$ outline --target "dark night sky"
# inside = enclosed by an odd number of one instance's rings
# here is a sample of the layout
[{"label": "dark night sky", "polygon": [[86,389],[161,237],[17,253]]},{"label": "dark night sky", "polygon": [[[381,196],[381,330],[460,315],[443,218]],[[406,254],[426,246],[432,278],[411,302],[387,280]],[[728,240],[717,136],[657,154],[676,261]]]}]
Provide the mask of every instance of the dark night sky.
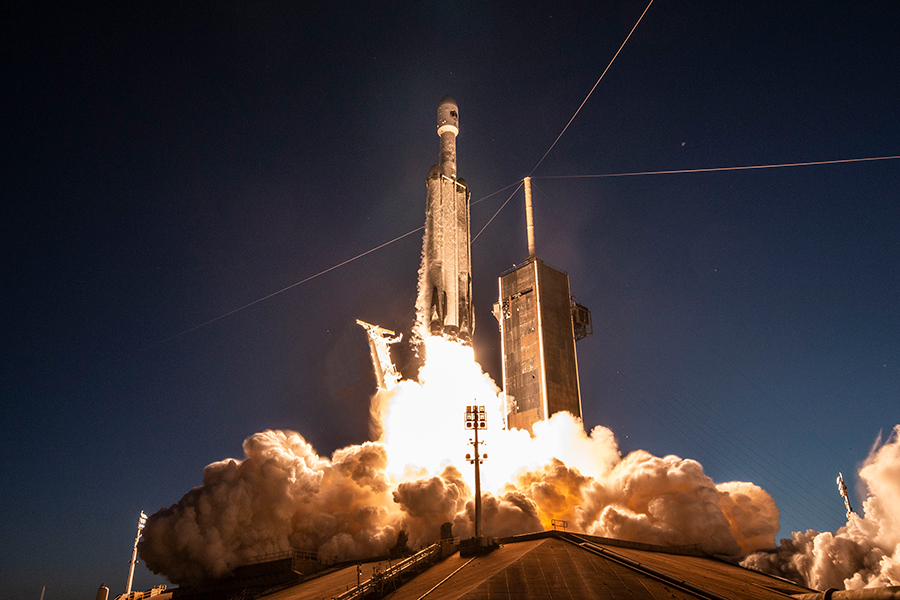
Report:
[{"label": "dark night sky", "polygon": [[[468,3],[337,3],[315,10],[296,2],[128,3],[103,7],[29,4],[2,10],[3,219],[2,470],[0,477],[0,573],[6,598],[36,598],[92,598],[101,583],[123,592],[138,511],[155,512],[200,483],[205,464],[241,453],[241,440],[268,427],[298,430],[323,454],[368,439],[368,400],[374,386],[361,319],[402,331],[410,327],[422,237],[417,233],[279,295],[182,335],[177,335],[423,225],[426,173],[439,156],[434,113],[442,95],[454,95],[460,107],[459,169],[477,201],[529,174],[587,94],[646,5],[628,0],[584,6]],[[900,160],[748,171],[590,179],[553,179],[559,176],[800,162],[900,154],[898,5],[893,2],[656,2],[570,128],[534,173],[538,255],[569,273],[573,294],[594,313],[594,335],[578,344],[585,424],[610,426],[625,452],[639,448],[698,459],[715,481],[750,480],[770,490],[782,511],[782,537],[794,530],[833,530],[843,524],[843,508],[833,480],[843,470],[858,505],[856,469],[877,437],[900,422],[900,207]],[[521,192],[473,244],[477,356],[499,380],[499,339],[490,309],[499,273],[526,256]],[[504,191],[472,206],[472,233],[480,230],[509,194]],[[161,581],[140,565],[134,585],[139,591]]]}]

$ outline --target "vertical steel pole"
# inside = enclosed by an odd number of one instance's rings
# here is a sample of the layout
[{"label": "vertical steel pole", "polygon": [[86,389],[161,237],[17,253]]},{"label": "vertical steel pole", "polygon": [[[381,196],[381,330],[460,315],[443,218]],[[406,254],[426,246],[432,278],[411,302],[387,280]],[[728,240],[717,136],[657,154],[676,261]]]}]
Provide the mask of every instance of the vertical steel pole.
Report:
[{"label": "vertical steel pole", "polygon": [[482,518],[482,504],[480,484],[480,467],[481,459],[479,451],[478,430],[478,423],[476,420],[476,426],[474,431],[475,467],[475,536],[480,546],[483,535]]},{"label": "vertical steel pole", "polygon": [[534,225],[532,200],[531,181],[531,177],[525,177],[524,180],[526,220],[528,248],[529,258],[534,257],[536,252],[535,247]]},{"label": "vertical steel pole", "polygon": [[139,527],[134,543],[133,554],[131,559],[125,594],[127,595],[131,593],[132,587],[133,577],[135,568],[137,553],[137,546],[141,536],[141,531],[140,527]]},{"label": "vertical steel pole", "polygon": [[137,531],[134,543],[134,545],[127,582],[125,596],[131,594],[132,585],[135,566],[137,562],[137,558],[138,544],[142,536],[142,531],[144,528],[148,517],[142,510],[140,513]]}]

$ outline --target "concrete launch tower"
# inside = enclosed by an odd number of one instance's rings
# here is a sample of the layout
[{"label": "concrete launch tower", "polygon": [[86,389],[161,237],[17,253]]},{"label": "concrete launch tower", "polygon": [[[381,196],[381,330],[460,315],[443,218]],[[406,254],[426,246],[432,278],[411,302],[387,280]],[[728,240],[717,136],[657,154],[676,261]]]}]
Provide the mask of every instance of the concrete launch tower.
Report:
[{"label": "concrete launch tower", "polygon": [[445,96],[439,104],[437,115],[437,132],[440,137],[440,162],[429,170],[427,181],[426,219],[422,268],[420,272],[419,291],[416,305],[419,336],[440,335],[471,345],[474,326],[471,268],[469,207],[470,193],[464,180],[457,177],[456,138],[459,132],[458,106],[453,98]]},{"label": "concrete launch tower", "polygon": [[567,411],[580,418],[582,414],[575,342],[592,333],[590,312],[584,307],[573,303],[567,274],[547,266],[535,254],[530,178],[525,178],[526,212],[529,255],[527,260],[501,275],[499,279],[499,300],[494,306],[494,314],[500,325],[502,349],[504,389],[508,398],[506,427],[532,430],[533,423],[550,418],[556,412]]}]

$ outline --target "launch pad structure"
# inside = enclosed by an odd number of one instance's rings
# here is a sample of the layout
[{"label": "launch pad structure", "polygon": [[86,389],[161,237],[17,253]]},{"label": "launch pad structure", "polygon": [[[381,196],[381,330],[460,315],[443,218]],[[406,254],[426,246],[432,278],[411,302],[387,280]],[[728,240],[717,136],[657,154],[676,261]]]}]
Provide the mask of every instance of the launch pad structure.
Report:
[{"label": "launch pad structure", "polygon": [[574,302],[570,292],[568,275],[547,265],[536,256],[530,178],[525,178],[526,223],[529,255],[526,261],[502,274],[499,279],[499,297],[493,312],[500,326],[504,390],[507,397],[507,428],[532,430],[534,423],[548,419],[557,412],[566,411],[581,419],[582,413],[579,378],[575,342],[592,334],[591,315],[588,309]]},{"label": "launch pad structure", "polygon": [[365,329],[370,348],[370,353],[375,373],[377,387],[382,390],[391,391],[399,382],[401,377],[399,372],[391,359],[389,346],[402,340],[402,335],[376,325],[357,319],[357,323]]},{"label": "launch pad structure", "polygon": [[[528,251],[527,260],[499,277],[499,299],[492,310],[499,323],[502,347],[503,385],[507,400],[505,427],[532,430],[532,425],[565,410],[580,419],[582,412],[575,343],[592,333],[590,310],[574,302],[570,292],[568,274],[547,265],[536,255],[530,177],[524,178]],[[426,182],[426,220],[416,306],[417,318],[413,337],[422,340],[429,336],[439,336],[471,346],[475,323],[472,296],[470,221],[470,192],[464,180],[457,176],[456,138],[460,132],[458,105],[452,97],[446,95],[439,103],[437,114],[437,132],[440,138],[439,162],[430,169]],[[366,329],[379,390],[391,390],[401,377],[391,360],[388,346],[400,340],[392,331],[361,321],[357,322]]]},{"label": "launch pad structure", "polygon": [[[507,427],[531,430],[535,422],[548,419],[557,412],[566,411],[580,418],[582,413],[571,300],[568,275],[545,264],[538,257],[532,257],[499,277],[499,300],[495,307],[495,314],[500,324],[504,390],[508,398],[507,415]],[[578,306],[578,314],[583,320],[585,308]]]}]

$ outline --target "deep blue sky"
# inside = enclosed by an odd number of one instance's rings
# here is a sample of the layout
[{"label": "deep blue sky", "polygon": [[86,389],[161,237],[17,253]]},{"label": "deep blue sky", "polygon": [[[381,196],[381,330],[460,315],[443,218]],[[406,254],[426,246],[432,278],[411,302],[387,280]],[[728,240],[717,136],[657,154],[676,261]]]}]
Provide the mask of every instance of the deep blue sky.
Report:
[{"label": "deep blue sky", "polygon": [[[426,173],[437,160],[436,105],[444,94],[454,95],[460,107],[459,170],[478,200],[528,175],[577,108],[646,6],[639,0],[581,6],[465,3],[343,3],[312,11],[297,2],[142,3],[108,7],[40,5],[6,9],[2,20],[3,296],[0,577],[10,598],[81,598],[92,598],[101,582],[122,593],[138,513],[170,505],[199,482],[206,463],[241,454],[241,440],[265,428],[297,429],[323,454],[368,439],[368,397],[374,386],[361,319],[403,331],[411,324],[421,240],[418,233],[273,298],[168,341],[163,341],[423,225]],[[612,427],[624,449],[697,458],[716,481],[751,480],[770,490],[782,511],[782,536],[797,529],[835,530],[844,520],[833,478],[843,470],[858,505],[855,470],[878,435],[900,421],[900,207],[900,161],[749,171],[594,179],[552,179],[543,177],[812,161],[900,154],[899,8],[895,2],[656,2],[569,130],[534,173],[538,255],[569,273],[573,294],[594,313],[594,335],[578,344],[585,423]],[[503,210],[473,247],[477,355],[499,380],[498,333],[490,312],[499,273],[526,256],[521,195]],[[508,196],[503,192],[472,207],[473,232],[478,231]],[[135,589],[162,581],[139,566]]]}]

